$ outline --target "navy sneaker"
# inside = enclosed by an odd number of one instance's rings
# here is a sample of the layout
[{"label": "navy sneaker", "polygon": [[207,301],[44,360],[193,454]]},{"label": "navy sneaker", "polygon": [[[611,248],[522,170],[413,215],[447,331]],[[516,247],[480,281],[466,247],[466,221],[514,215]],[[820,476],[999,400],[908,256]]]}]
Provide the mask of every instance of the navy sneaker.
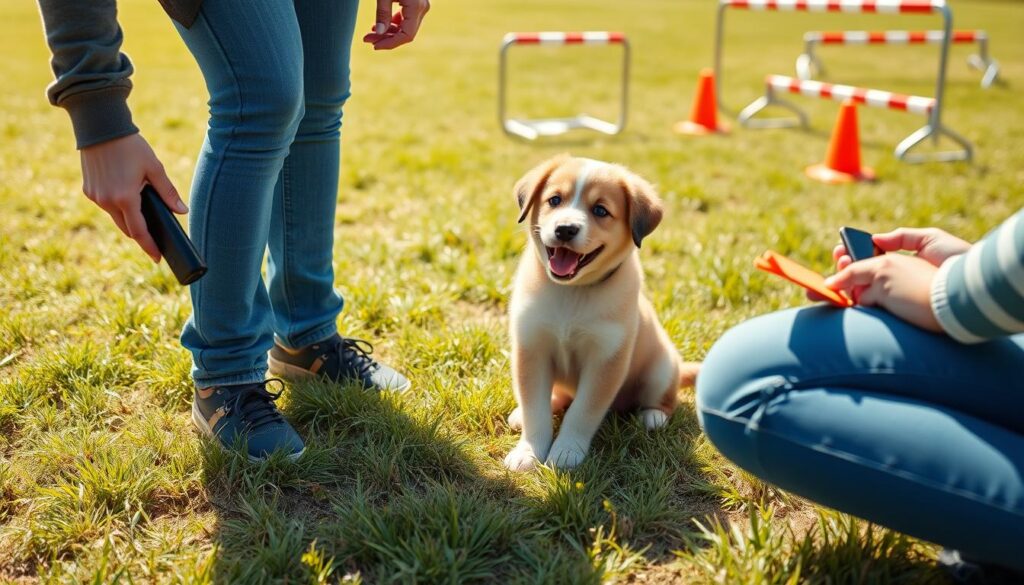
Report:
[{"label": "navy sneaker", "polygon": [[192,412],[193,423],[206,435],[217,440],[222,447],[232,449],[240,439],[244,441],[249,460],[255,462],[263,461],[276,451],[283,451],[290,460],[297,460],[304,451],[304,443],[292,427],[284,418],[274,403],[280,396],[280,392],[269,392],[266,387],[269,382],[283,383],[279,380],[269,380],[259,383],[213,387],[196,389]]},{"label": "navy sneaker", "polygon": [[276,343],[269,353],[269,370],[275,375],[283,377],[298,377],[321,376],[338,383],[357,382],[367,389],[380,391],[387,390],[402,392],[408,390],[411,385],[408,379],[389,366],[377,362],[370,357],[373,350],[371,343],[358,339],[344,338],[336,333],[333,337],[297,350],[290,350]]}]

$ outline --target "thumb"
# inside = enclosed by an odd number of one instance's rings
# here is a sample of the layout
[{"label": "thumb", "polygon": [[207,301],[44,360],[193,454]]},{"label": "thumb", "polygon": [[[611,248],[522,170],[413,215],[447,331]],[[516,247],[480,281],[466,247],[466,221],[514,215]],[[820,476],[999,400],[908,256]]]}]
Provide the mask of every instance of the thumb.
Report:
[{"label": "thumb", "polygon": [[154,188],[168,207],[179,214],[184,214],[188,212],[188,208],[182,200],[178,192],[167,175],[163,166],[158,164],[147,171],[146,179],[150,185]]},{"label": "thumb", "polygon": [[890,252],[903,250],[908,251],[917,252],[924,246],[926,238],[926,233],[923,229],[907,228],[899,228],[890,232],[877,234],[872,237],[874,243],[881,249],[886,252]]},{"label": "thumb", "polygon": [[868,259],[863,261],[851,263],[850,265],[824,281],[825,286],[833,290],[844,290],[848,291],[857,286],[866,286],[871,284],[874,279],[875,263]]},{"label": "thumb", "polygon": [[377,0],[376,20],[374,30],[375,34],[383,34],[387,31],[392,19],[392,0]]}]

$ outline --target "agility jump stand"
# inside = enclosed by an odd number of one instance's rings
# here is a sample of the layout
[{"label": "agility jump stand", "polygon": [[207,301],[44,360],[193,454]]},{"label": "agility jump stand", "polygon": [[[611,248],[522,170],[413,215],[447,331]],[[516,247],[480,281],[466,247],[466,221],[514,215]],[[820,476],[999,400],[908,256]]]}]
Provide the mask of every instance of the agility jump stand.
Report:
[{"label": "agility jump stand", "polygon": [[[859,104],[927,115],[930,122],[902,141],[895,150],[896,157],[907,162],[970,160],[972,153],[971,143],[961,136],[948,128],[939,126],[937,131],[933,125],[938,106],[938,100],[934,98],[907,95],[884,91],[808,80],[800,80],[792,77],[770,74],[766,79],[766,94],[746,107],[738,116],[740,123],[747,127],[758,128],[778,128],[799,125],[807,127],[806,114],[795,105],[777,96],[779,92],[797,93],[805,96],[842,101],[848,98]],[[939,134],[944,134],[962,146],[962,151],[939,152],[929,157],[909,155],[907,151],[931,135],[936,141]],[[755,115],[770,105],[781,106],[794,112],[797,117],[796,122],[791,118],[753,119]]]},{"label": "agility jump stand", "polygon": [[[811,31],[804,34],[804,52],[796,59],[796,72],[800,79],[807,80],[824,75],[825,69],[815,51],[815,47],[820,44],[824,45],[935,44],[941,43],[944,38],[943,31],[938,30],[918,31],[893,31]],[[978,53],[968,56],[968,64],[973,68],[982,72],[981,87],[987,89],[994,83],[998,76],[999,70],[998,62],[989,56],[987,32],[980,30],[954,30],[952,34],[951,44],[978,44]]]},{"label": "agility jump stand", "polygon": [[[928,123],[899,143],[894,154],[901,160],[909,162],[971,160],[974,150],[968,141],[942,124],[941,117],[945,80],[952,26],[952,14],[945,0],[719,0],[714,60],[717,100],[722,111],[730,111],[722,99],[722,52],[725,10],[729,8],[765,11],[787,11],[897,14],[925,14],[940,13],[943,19],[943,37],[940,43],[940,55],[935,94],[933,103],[928,113]],[[806,116],[797,106],[779,98],[769,82],[769,92],[746,107],[738,117],[741,124],[748,127],[787,127],[807,124]],[[944,134],[960,145],[962,150],[939,152],[929,155],[914,155],[909,151],[930,137],[935,144]],[[771,104],[785,107],[797,114],[797,120],[785,119],[755,120],[753,116]],[[899,95],[875,90],[862,89],[866,105],[877,105],[878,99],[868,99],[867,95]],[[817,97],[831,97],[819,93]],[[829,85],[818,83],[818,87]],[[768,80],[782,76],[772,76]]]},{"label": "agility jump stand", "polygon": [[[584,32],[557,32],[509,33],[504,36],[499,55],[499,73],[498,114],[500,123],[505,133],[532,141],[541,136],[553,136],[562,134],[574,129],[589,129],[613,136],[623,131],[627,121],[630,44],[622,32],[588,31]],[[622,45],[622,53],[620,103],[619,114],[616,122],[610,122],[583,113],[566,118],[524,119],[509,118],[506,114],[507,76],[507,52],[514,45],[541,45],[556,46],[579,45]]]}]

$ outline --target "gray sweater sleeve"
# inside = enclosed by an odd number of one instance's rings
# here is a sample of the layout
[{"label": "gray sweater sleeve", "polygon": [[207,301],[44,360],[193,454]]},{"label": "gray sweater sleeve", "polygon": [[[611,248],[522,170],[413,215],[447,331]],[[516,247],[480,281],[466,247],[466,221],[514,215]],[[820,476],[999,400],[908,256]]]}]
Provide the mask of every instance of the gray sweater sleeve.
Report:
[{"label": "gray sweater sleeve", "polygon": [[47,89],[47,95],[51,103],[65,109],[70,114],[78,149],[138,132],[127,104],[127,98],[132,86],[129,76],[134,72],[131,62],[120,50],[123,34],[117,20],[116,0],[38,0],[47,41],[52,53],[51,65],[56,79]]},{"label": "gray sweater sleeve", "polygon": [[941,266],[932,283],[931,303],[938,322],[950,336],[963,343],[974,343],[1024,332],[1024,208],[983,239],[971,247],[967,253],[949,258]]}]

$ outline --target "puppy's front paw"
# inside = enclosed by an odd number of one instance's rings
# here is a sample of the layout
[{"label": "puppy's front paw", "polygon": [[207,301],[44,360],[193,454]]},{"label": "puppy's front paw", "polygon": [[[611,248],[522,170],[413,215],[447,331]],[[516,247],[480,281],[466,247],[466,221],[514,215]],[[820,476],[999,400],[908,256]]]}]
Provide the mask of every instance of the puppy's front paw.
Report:
[{"label": "puppy's front paw", "polygon": [[507,421],[508,425],[512,430],[521,431],[523,427],[523,421],[522,408],[517,406],[508,417]]},{"label": "puppy's front paw", "polygon": [[668,415],[663,411],[659,409],[646,409],[641,412],[641,417],[646,429],[651,430],[660,428],[666,425],[668,421]]},{"label": "puppy's front paw", "polygon": [[520,472],[534,470],[539,464],[538,457],[532,445],[521,439],[514,449],[505,457],[504,462],[505,467],[510,470]]},{"label": "puppy's front paw", "polygon": [[545,463],[546,465],[563,469],[571,469],[576,467],[582,462],[586,455],[586,449],[576,441],[566,441],[556,440],[549,453]]}]

